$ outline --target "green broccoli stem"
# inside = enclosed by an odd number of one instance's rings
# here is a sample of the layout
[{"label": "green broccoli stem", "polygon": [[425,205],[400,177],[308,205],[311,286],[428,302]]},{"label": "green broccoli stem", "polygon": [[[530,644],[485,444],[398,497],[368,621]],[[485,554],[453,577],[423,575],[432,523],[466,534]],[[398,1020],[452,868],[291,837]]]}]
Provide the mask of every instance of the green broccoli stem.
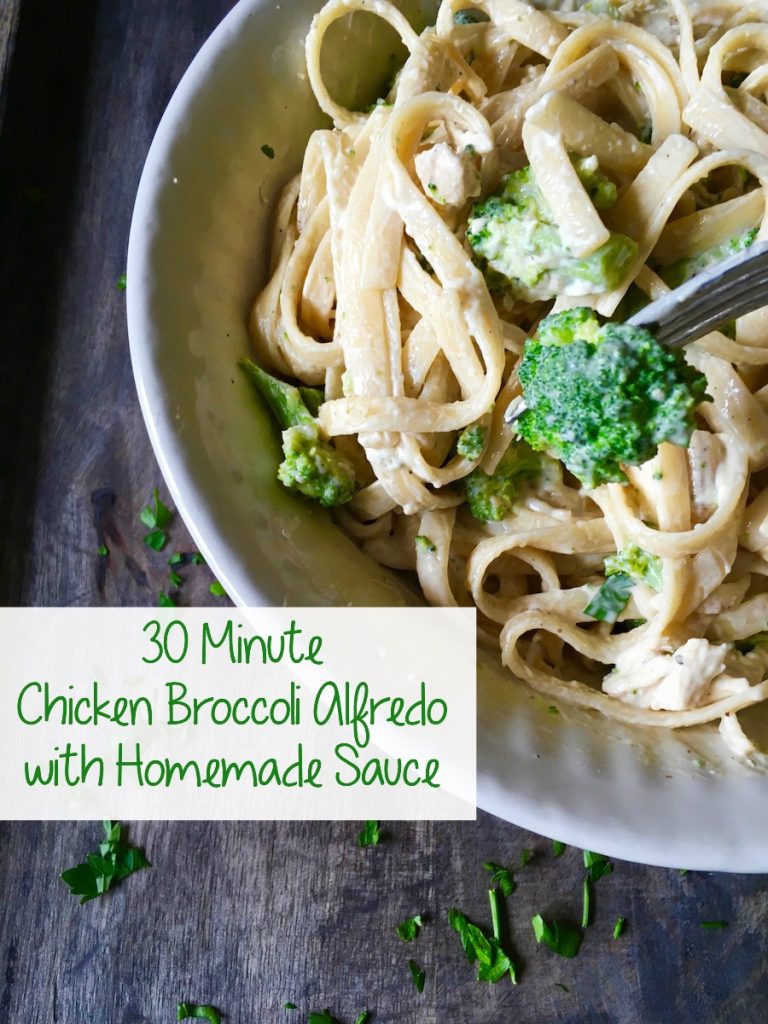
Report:
[{"label": "green broccoli stem", "polygon": [[265,402],[280,426],[284,430],[297,425],[313,423],[318,409],[323,400],[323,393],[316,389],[305,387],[298,388],[272,376],[248,358],[242,358],[238,364]]}]

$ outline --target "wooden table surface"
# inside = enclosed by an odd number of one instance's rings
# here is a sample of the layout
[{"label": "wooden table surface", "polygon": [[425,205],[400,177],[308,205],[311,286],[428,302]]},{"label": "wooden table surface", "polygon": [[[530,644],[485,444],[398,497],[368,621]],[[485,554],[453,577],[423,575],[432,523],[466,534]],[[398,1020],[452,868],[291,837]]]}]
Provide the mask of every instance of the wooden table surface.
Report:
[{"label": "wooden table surface", "polygon": [[[344,1024],[370,1008],[373,1022],[484,1024],[711,1024],[768,1022],[768,899],[764,877],[687,874],[619,863],[598,885],[595,918],[577,960],[565,960],[535,945],[529,922],[533,912],[579,920],[583,869],[576,849],[555,860],[548,842],[480,812],[477,824],[389,824],[387,841],[369,850],[356,847],[356,823],[188,824],[135,823],[130,832],[154,864],[102,899],[80,907],[57,876],[97,845],[100,828],[95,823],[3,824],[0,830],[0,1024],[162,1024],[173,1020],[178,1000],[214,1003],[232,1024],[306,1021],[309,1011],[327,1007]],[[166,554],[155,555],[143,545],[137,514],[160,477],[138,408],[128,355],[123,294],[115,285],[123,271],[132,204],[144,158],[161,113],[192,56],[231,5],[231,0],[1,0],[0,5],[0,72],[6,69],[0,105],[0,235],[5,243],[0,275],[2,322],[0,410],[0,601],[7,605],[151,605],[167,580]],[[487,921],[485,860],[515,862],[524,848],[534,849],[533,861],[517,872],[518,888],[509,901],[511,944],[523,968],[520,985],[478,985],[445,918],[450,905]],[[182,603],[210,604],[208,569],[185,567]],[[394,924],[420,911],[429,921],[412,948],[396,939]],[[406,963],[412,956],[427,974],[423,996],[413,988]],[[193,550],[182,523],[174,525],[173,549]],[[618,915],[628,918],[627,934],[614,942],[611,931]],[[703,930],[701,920],[727,920],[725,930]]]}]

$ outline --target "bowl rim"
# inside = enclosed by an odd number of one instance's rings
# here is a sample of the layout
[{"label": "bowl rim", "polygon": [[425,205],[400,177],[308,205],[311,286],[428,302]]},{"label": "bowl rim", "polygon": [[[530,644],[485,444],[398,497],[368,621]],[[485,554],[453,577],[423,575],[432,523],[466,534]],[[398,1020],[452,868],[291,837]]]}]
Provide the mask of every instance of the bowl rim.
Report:
[{"label": "bowl rim", "polygon": [[[154,332],[150,298],[152,288],[150,256],[154,221],[152,214],[162,190],[168,187],[168,159],[192,99],[206,86],[210,69],[239,32],[244,21],[269,6],[268,0],[238,0],[199,49],[174,91],[158,125],[141,174],[131,222],[128,248],[126,301],[130,355],[140,406],[152,447],[174,503],[206,561],[238,607],[256,607],[282,603],[282,596],[274,578],[257,583],[239,570],[235,553],[210,511],[191,466],[186,461],[171,415],[161,399],[165,387],[151,339]],[[493,771],[484,770],[481,737],[478,733],[477,806],[527,830],[582,848],[596,848],[612,857],[661,867],[684,867],[695,870],[759,873],[768,871],[768,847],[756,840],[743,846],[735,859],[733,843],[702,844],[701,835],[692,836],[690,842],[665,843],[660,833],[648,835],[612,818],[585,817],[567,799],[567,785],[550,800],[543,800],[540,786],[508,786],[509,773],[501,779],[497,761]],[[732,800],[733,792],[723,793],[722,785],[754,790],[745,803],[758,807],[766,792],[764,779],[743,777],[736,780],[686,779],[684,786],[672,784],[658,796],[669,815],[680,800],[714,800],[714,805]],[[712,817],[712,835],[721,835],[716,812]],[[712,786],[722,782],[720,794],[715,795]],[[749,839],[749,829],[745,826],[741,841]],[[601,787],[610,781],[600,778]],[[498,753],[486,755],[491,761]],[[478,694],[478,710],[483,696]]]}]

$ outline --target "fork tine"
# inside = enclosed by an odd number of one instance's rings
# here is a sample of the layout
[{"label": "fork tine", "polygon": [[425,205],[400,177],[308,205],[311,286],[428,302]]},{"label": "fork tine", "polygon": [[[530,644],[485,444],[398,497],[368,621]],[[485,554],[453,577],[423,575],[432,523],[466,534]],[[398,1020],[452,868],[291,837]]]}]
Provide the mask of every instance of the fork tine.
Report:
[{"label": "fork tine", "polygon": [[680,287],[647,306],[626,322],[632,325],[649,327],[661,343],[671,347],[696,339],[735,317],[743,315],[768,304],[768,240],[754,245],[741,254],[704,271]]}]

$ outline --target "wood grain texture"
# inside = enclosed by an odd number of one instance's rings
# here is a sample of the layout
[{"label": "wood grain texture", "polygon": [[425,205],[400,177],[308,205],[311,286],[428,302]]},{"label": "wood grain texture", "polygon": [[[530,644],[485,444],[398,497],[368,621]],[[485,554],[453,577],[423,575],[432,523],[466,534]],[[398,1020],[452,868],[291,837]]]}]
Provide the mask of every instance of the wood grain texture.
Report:
[{"label": "wood grain texture", "polygon": [[[597,885],[595,918],[578,959],[568,962],[535,945],[529,923],[533,913],[579,919],[583,868],[578,850],[554,859],[548,842],[482,813],[476,824],[388,824],[389,840],[376,849],[359,850],[356,823],[134,824],[132,834],[154,863],[103,899],[80,907],[57,877],[97,845],[97,823],[5,824],[0,829],[0,1024],[161,1024],[173,1021],[178,1000],[209,1001],[222,1008],[227,1024],[306,1022],[308,1011],[328,1006],[343,1024],[368,1007],[374,1024],[722,1024],[766,1024],[768,897],[765,878],[688,874],[621,864]],[[15,253],[0,266],[0,300],[4,313],[0,423],[0,465],[4,492],[0,507],[0,602],[51,605],[150,605],[167,585],[167,556],[145,548],[137,514],[160,479],[140,416],[129,365],[122,292],[115,285],[123,270],[131,210],[142,163],[163,108],[192,56],[230,6],[230,0],[80,0],[76,5],[24,0],[7,85],[8,106],[0,149],[0,229]],[[521,985],[478,986],[444,915],[453,904],[483,924],[488,922],[486,861],[516,862],[525,846],[535,850],[533,863],[517,872],[518,888],[508,902],[511,943],[523,967]],[[190,566],[184,570],[183,603],[210,603],[208,570]],[[430,919],[414,946],[403,945],[393,933],[397,922],[419,911]],[[428,975],[422,997],[413,988],[406,964],[412,956]],[[192,542],[177,521],[171,548],[189,552]],[[630,921],[626,935],[615,942],[610,935],[619,914]],[[727,919],[726,931],[702,931],[705,919]],[[107,559],[96,554],[101,542],[111,549]],[[285,1000],[298,1004],[299,1012],[282,1010]]]},{"label": "wood grain texture", "polygon": [[21,0],[5,0],[0,7],[0,129],[2,125],[5,102],[5,84],[7,80],[7,71],[13,54],[21,4]]}]

